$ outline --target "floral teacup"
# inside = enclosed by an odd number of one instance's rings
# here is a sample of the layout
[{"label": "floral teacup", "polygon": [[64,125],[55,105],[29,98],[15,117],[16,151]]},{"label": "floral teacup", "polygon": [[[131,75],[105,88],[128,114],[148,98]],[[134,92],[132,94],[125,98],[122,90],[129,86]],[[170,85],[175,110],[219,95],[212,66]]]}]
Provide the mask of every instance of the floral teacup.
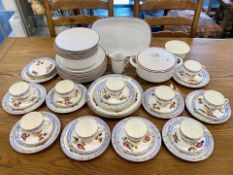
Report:
[{"label": "floral teacup", "polygon": [[165,86],[164,85],[156,87],[154,93],[155,91],[155,96],[158,101],[161,105],[166,105],[171,103],[174,99],[176,95],[176,93],[173,89],[168,86]]},{"label": "floral teacup", "polygon": [[106,89],[108,90],[109,94],[116,97],[117,96],[121,95],[122,92],[125,86],[125,82],[120,78],[109,78],[106,82]]},{"label": "floral teacup", "polygon": [[198,75],[202,69],[205,69],[205,66],[200,64],[198,61],[192,60],[188,60],[184,62],[183,67],[186,74],[191,77],[194,77]]}]

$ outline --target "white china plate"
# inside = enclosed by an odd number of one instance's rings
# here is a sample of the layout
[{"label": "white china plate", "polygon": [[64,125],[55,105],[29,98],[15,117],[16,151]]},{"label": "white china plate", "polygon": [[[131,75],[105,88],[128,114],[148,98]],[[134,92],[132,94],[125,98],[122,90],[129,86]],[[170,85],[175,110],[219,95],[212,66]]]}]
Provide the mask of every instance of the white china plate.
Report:
[{"label": "white china plate", "polygon": [[57,138],[60,132],[60,129],[61,125],[59,119],[54,114],[47,112],[42,112],[45,118],[46,117],[52,122],[54,126],[54,130],[49,138],[43,144],[36,146],[26,146],[22,144],[21,144],[16,140],[15,135],[15,131],[19,126],[19,121],[15,124],[11,131],[10,136],[10,143],[13,149],[18,152],[24,154],[32,154],[37,153],[44,150],[50,146]]},{"label": "white china plate", "polygon": [[101,119],[96,117],[94,117],[99,125],[100,125],[106,129],[106,136],[104,140],[104,141],[99,149],[94,153],[85,154],[81,154],[71,149],[68,142],[68,136],[69,130],[73,127],[71,126],[75,125],[78,119],[76,119],[70,122],[64,129],[61,135],[60,142],[61,147],[63,151],[69,158],[80,161],[85,161],[90,160],[96,158],[105,152],[108,147],[109,144],[111,140],[111,133],[110,129],[106,123]]},{"label": "white china plate", "polygon": [[99,44],[104,48],[108,56],[111,52],[121,51],[130,56],[132,55],[136,55],[141,51],[148,47],[149,47],[151,40],[151,30],[149,26],[146,22],[142,20],[137,18],[127,17],[112,17],[108,18],[105,18],[97,20],[92,26],[92,29],[96,31],[100,36],[100,40]]},{"label": "white china plate", "polygon": [[85,105],[86,101],[86,95],[87,91],[86,87],[80,84],[75,85],[77,86],[80,91],[82,97],[81,98],[79,102],[73,106],[65,108],[59,108],[58,106],[54,105],[53,98],[53,96],[55,92],[54,88],[50,90],[46,98],[46,103],[49,109],[53,111],[53,112],[60,113],[70,113],[75,111],[79,109],[84,105]]},{"label": "white china plate", "polygon": [[[113,74],[109,75],[106,75],[94,81],[90,86],[87,93],[87,101],[89,108],[95,112],[97,114],[104,117],[111,118],[120,118],[125,117],[130,115],[134,112],[140,107],[141,103],[142,94],[143,90],[139,83],[135,80],[130,77],[124,75],[118,74]],[[116,112],[116,111],[107,110],[102,108],[97,105],[96,104],[94,98],[94,92],[99,84],[100,83],[104,81],[108,78],[112,78],[110,77],[119,77],[131,84],[134,88],[137,94],[136,101],[130,106],[124,110]]]},{"label": "white china plate", "polygon": [[170,126],[176,124],[178,121],[179,123],[188,117],[176,117],[178,118],[174,118],[167,121],[163,127],[162,132],[163,141],[170,152],[177,157],[181,159],[186,161],[193,162],[201,161],[206,159],[213,153],[214,147],[214,142],[213,137],[208,129],[205,126],[205,134],[207,138],[208,136],[208,143],[206,144],[207,148],[198,154],[187,154],[183,152],[180,151],[172,142],[170,138],[169,133],[168,131]]},{"label": "white china plate", "polygon": [[35,110],[36,109],[42,105],[46,98],[46,94],[47,92],[45,88],[41,85],[40,84],[36,84],[30,83],[30,87],[31,86],[36,89],[38,90],[39,99],[38,100],[35,104],[27,108],[20,110],[16,110],[11,108],[13,107],[9,106],[8,101],[9,103],[10,94],[8,93],[5,95],[2,101],[2,106],[5,111],[11,114],[16,115],[20,115],[28,113]]},{"label": "white china plate", "polygon": [[225,112],[225,117],[224,117],[217,119],[212,119],[208,117],[202,115],[197,111],[196,110],[194,105],[193,100],[194,99],[196,95],[203,93],[203,90],[198,90],[194,91],[187,95],[186,100],[185,99],[186,106],[188,110],[194,117],[203,122],[210,124],[220,124],[226,122],[230,118],[231,114],[231,108],[229,104],[225,104],[224,107],[226,111]]},{"label": "white china plate", "polygon": [[176,94],[175,100],[177,104],[177,106],[172,112],[166,113],[160,113],[156,111],[151,109],[150,102],[150,98],[154,98],[155,102],[156,100],[156,98],[154,94],[154,87],[153,87],[151,88],[150,88],[143,93],[142,102],[144,108],[147,112],[153,116],[158,117],[156,118],[166,119],[170,119],[178,116],[183,112],[185,105],[184,106],[184,101],[181,95],[180,94]]},{"label": "white china plate", "polygon": [[131,154],[126,151],[122,147],[119,143],[119,135],[124,127],[125,124],[131,117],[127,118],[126,118],[117,123],[117,124],[114,128],[112,134],[112,144],[114,149],[119,156],[129,161],[136,162],[144,162],[149,160],[156,156],[160,149],[161,145],[161,137],[160,133],[158,129],[153,123],[146,119],[140,117],[140,119],[143,119],[146,124],[148,128],[152,133],[151,137],[153,137],[154,141],[151,142],[151,145],[149,149],[146,149],[146,152],[142,154],[137,155]]}]

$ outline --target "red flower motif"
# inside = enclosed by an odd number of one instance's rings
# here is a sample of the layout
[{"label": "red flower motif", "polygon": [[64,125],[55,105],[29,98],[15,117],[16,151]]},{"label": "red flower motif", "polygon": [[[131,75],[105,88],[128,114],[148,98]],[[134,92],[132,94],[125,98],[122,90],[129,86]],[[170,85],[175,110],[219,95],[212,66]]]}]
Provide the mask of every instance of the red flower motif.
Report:
[{"label": "red flower motif", "polygon": [[78,143],[77,145],[78,149],[85,150],[85,148],[83,144]]}]

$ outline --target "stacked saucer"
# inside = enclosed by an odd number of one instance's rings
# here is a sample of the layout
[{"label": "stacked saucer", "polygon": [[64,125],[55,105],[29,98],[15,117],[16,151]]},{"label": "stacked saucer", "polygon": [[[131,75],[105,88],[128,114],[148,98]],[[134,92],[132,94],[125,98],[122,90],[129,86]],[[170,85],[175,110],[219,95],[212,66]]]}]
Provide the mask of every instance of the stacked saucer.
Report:
[{"label": "stacked saucer", "polygon": [[108,146],[110,142],[111,138],[111,134],[110,130],[108,126],[104,121],[99,118],[91,116],[86,116],[78,118],[72,121],[67,125],[63,131],[60,139],[60,143],[63,151],[66,155],[72,159],[81,161],[85,161],[93,159],[99,156],[103,153],[104,153]]},{"label": "stacked saucer", "polygon": [[42,105],[46,98],[46,89],[42,86],[38,84],[35,84],[23,82],[17,82],[11,86],[2,101],[2,106],[5,111],[11,114],[18,115],[25,114],[32,111],[36,109],[40,106]]},{"label": "stacked saucer", "polygon": [[212,153],[214,149],[214,142],[213,137],[210,132],[204,125],[197,121],[193,119],[186,117],[179,117],[177,118],[171,119],[167,121],[163,128],[162,133],[163,140],[165,144],[169,151],[177,157],[184,160],[188,161],[193,162],[201,161],[208,158]]},{"label": "stacked saucer", "polygon": [[181,95],[177,92],[176,92],[171,88],[167,86],[159,86],[151,88],[144,92],[143,96],[142,101],[143,106],[148,113],[156,117],[164,119],[168,119],[173,118],[178,116],[183,112],[184,108],[184,101]]},{"label": "stacked saucer", "polygon": [[80,84],[76,84],[70,80],[65,80],[58,82],[53,89],[51,89],[47,96],[46,101],[46,103],[49,109],[55,112],[60,113],[69,113],[77,110],[81,108],[86,102],[86,94],[87,90],[84,86]]},{"label": "stacked saucer", "polygon": [[56,76],[57,75],[56,64],[53,58],[39,58],[32,61],[27,65],[25,66],[21,72],[21,76],[23,80],[32,83],[42,83],[50,80]]},{"label": "stacked saucer", "polygon": [[200,88],[205,86],[209,83],[210,79],[210,78],[209,74],[205,68],[205,66],[194,60],[188,60],[184,62],[184,64],[177,68],[173,75],[173,79],[178,83],[186,87],[193,88]]},{"label": "stacked saucer", "polygon": [[64,79],[70,79],[76,82],[83,83],[89,82],[94,80],[98,78],[103,75],[106,71],[107,67],[107,63],[105,51],[98,44],[99,40],[99,36],[96,32],[92,30],[87,28],[83,28],[79,27],[80,28],[72,28],[60,33],[56,38],[55,42],[55,46],[57,55],[56,54],[57,70],[59,75]]},{"label": "stacked saucer", "polygon": [[196,118],[206,123],[213,124],[220,124],[225,122],[230,118],[231,114],[231,108],[229,104],[229,100],[224,97],[221,93],[215,90],[198,90],[191,92],[186,98],[186,106],[190,113]]},{"label": "stacked saucer", "polygon": [[113,118],[119,118],[129,116],[139,108],[141,104],[142,93],[143,91],[140,85],[133,79],[127,76],[115,74],[107,75],[100,78],[95,81],[91,85],[88,90],[87,97],[87,101],[89,106],[95,113],[104,117]]},{"label": "stacked saucer", "polygon": [[159,152],[161,145],[161,138],[160,133],[157,127],[152,123],[148,120],[140,117],[132,117],[121,120],[115,127],[114,127],[112,135],[112,143],[113,147],[118,155],[127,160],[134,162],[143,162],[151,159]]},{"label": "stacked saucer", "polygon": [[55,141],[59,134],[60,130],[60,121],[55,115],[48,112],[32,112],[23,116],[20,121],[17,122],[12,129],[10,135],[10,143],[13,149],[18,152],[20,153],[27,154],[31,154],[39,152],[47,148]]}]

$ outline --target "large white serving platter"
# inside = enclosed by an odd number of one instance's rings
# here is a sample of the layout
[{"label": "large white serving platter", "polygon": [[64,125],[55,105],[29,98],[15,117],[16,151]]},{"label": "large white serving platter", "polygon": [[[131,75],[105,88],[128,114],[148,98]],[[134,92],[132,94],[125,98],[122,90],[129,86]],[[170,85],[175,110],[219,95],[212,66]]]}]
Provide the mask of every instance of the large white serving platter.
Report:
[{"label": "large white serving platter", "polygon": [[92,26],[92,29],[97,32],[100,36],[100,40],[99,44],[104,48],[107,54],[107,55],[113,52],[116,52],[121,51],[129,55],[136,55],[141,51],[148,47],[149,47],[151,40],[151,30],[149,26],[146,22],[142,20],[137,18],[127,17],[111,17],[109,18],[105,18],[97,20]]}]

